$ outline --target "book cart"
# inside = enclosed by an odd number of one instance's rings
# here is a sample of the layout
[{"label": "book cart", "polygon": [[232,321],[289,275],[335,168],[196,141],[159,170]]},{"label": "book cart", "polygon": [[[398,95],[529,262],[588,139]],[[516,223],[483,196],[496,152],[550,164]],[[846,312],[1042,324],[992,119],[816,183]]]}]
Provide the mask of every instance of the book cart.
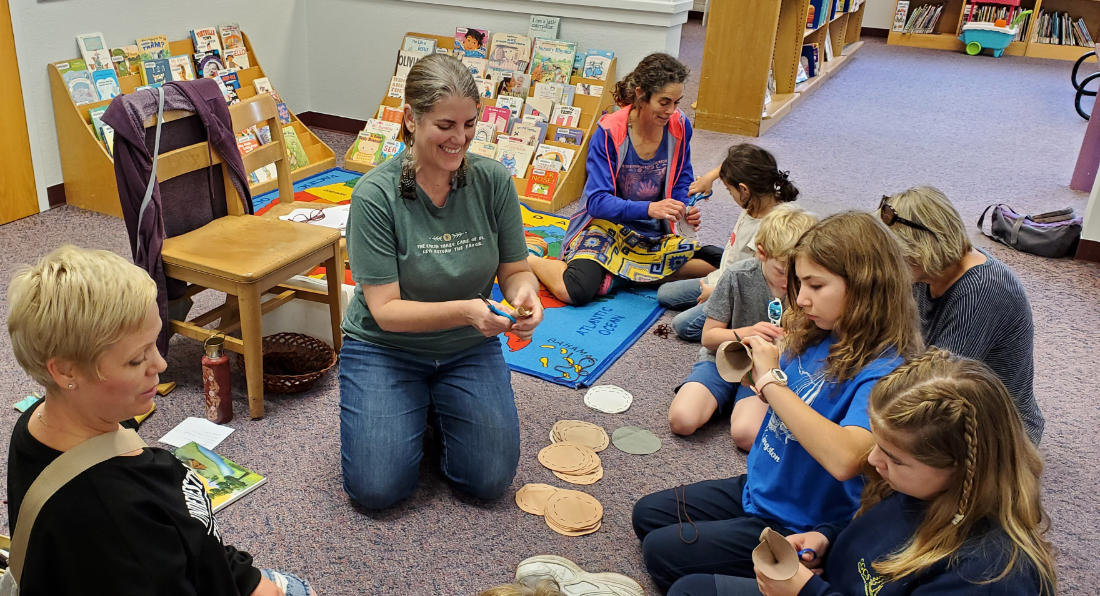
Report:
[{"label": "book cart", "polygon": [[[755,0],[727,0],[710,3],[694,124],[695,128],[749,136],[759,136],[780,121],[808,94],[833,76],[863,44],[860,38],[866,2],[853,9],[854,0],[824,0],[831,12],[822,25],[813,30],[806,27],[809,4],[808,0],[781,0],[770,2]],[[821,66],[817,75],[800,84],[795,83],[803,44],[819,45]],[[765,104],[770,69],[773,73],[776,88],[769,101]],[[825,50],[826,40],[831,45],[832,60]]]},{"label": "book cart", "polygon": [[[551,212],[556,211],[581,197],[586,178],[585,169],[588,145],[599,118],[613,103],[611,85],[615,83],[617,59],[613,59],[608,68],[606,80],[589,79],[571,75],[570,84],[587,83],[604,87],[602,96],[575,95],[573,104],[582,110],[579,122],[575,127],[584,131],[584,138],[580,146],[552,141],[558,126],[549,123],[545,144],[572,149],[576,152],[570,168],[560,174],[552,200],[524,196],[527,184],[527,178],[512,177],[521,202],[533,209]],[[446,36],[409,32],[404,36],[435,39],[438,47],[453,48],[454,36]],[[374,166],[348,159],[355,151],[354,141],[345,155],[345,168],[366,173]],[[385,96],[380,105],[398,108],[402,106],[402,99]],[[492,106],[496,104],[496,99],[481,99],[481,106]],[[533,84],[528,92],[533,93]]]},{"label": "book cart", "polygon": [[[1076,60],[1086,53],[1095,49],[1095,46],[1063,45],[1041,42],[1038,33],[1040,11],[1069,13],[1074,19],[1083,18],[1093,40],[1100,32],[1100,3],[1095,0],[1020,0],[1019,9],[1029,9],[1033,11],[1027,21],[1022,41],[1012,41],[1003,53],[1009,55],[1064,60]],[[963,52],[965,45],[959,38],[961,28],[967,21],[966,17],[972,5],[1004,4],[1004,2],[973,2],[969,0],[910,0],[906,18],[925,3],[944,7],[932,33],[907,33],[890,30],[887,44],[934,49]],[[898,7],[895,2],[895,15]]]},{"label": "book cart", "polygon": [[[118,217],[122,214],[112,158],[93,131],[89,115],[89,109],[108,105],[112,100],[103,100],[79,105],[75,104],[55,63],[47,65],[50,82],[66,200],[68,204]],[[294,127],[310,161],[308,165],[292,171],[291,176],[295,181],[336,166],[334,152],[292,114],[290,126]],[[257,59],[247,35],[243,35],[251,66],[237,71],[241,87],[236,91],[242,101],[255,95],[253,80],[266,76]],[[168,43],[172,55],[194,54],[193,41],[189,38]],[[122,93],[129,93],[143,84],[139,74],[118,77]],[[259,194],[277,188],[277,179],[251,186],[252,195]]]}]

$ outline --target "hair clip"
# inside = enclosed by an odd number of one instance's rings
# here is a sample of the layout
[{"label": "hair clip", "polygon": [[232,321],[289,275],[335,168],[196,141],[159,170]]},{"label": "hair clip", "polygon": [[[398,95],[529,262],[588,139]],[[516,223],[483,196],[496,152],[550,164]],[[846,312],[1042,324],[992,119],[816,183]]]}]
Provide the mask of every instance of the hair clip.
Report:
[{"label": "hair clip", "polygon": [[959,525],[964,518],[965,517],[963,513],[957,513],[953,518],[951,523],[955,526]]}]

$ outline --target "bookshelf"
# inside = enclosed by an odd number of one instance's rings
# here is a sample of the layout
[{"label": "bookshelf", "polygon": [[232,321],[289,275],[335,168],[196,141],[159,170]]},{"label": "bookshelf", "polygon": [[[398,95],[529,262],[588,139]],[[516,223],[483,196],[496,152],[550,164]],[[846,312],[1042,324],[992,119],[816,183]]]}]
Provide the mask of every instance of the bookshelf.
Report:
[{"label": "bookshelf", "polygon": [[[110,99],[79,105],[73,101],[54,62],[47,66],[51,90],[66,199],[68,204],[118,217],[122,215],[112,158],[94,134],[89,116],[89,109],[109,105]],[[291,176],[294,181],[335,167],[335,153],[291,113],[291,122],[310,160],[310,164],[293,171]],[[266,76],[254,52],[248,37],[243,35],[252,67],[237,71],[241,87],[237,93],[242,101],[255,95],[252,80]],[[169,46],[173,55],[195,53],[192,39],[170,41]],[[140,75],[119,76],[122,93],[129,93],[142,84]],[[259,194],[277,188],[277,179],[250,187],[253,194]]]},{"label": "bookshelf", "polygon": [[[557,126],[549,124],[545,144],[573,149],[576,153],[569,169],[561,173],[551,201],[524,196],[528,178],[512,177],[520,199],[527,207],[544,211],[556,211],[581,197],[586,177],[584,171],[589,141],[597,125],[599,117],[610,108],[613,102],[611,88],[616,79],[617,59],[613,59],[609,67],[606,81],[572,76],[569,83],[588,83],[605,87],[602,96],[575,95],[573,104],[581,109],[580,121],[576,127],[584,131],[584,138],[581,146],[552,142]],[[454,37],[420,33],[408,32],[405,36],[435,39],[439,47],[453,48]],[[374,167],[349,159],[355,149],[354,142],[345,155],[345,168],[365,173]],[[399,108],[403,105],[400,99],[386,96],[379,104]],[[480,100],[483,107],[496,105],[496,99],[484,99]],[[396,60],[397,51],[392,53]]]},{"label": "bookshelf", "polygon": [[[787,115],[810,93],[835,74],[863,44],[860,38],[866,1],[854,8],[855,0],[823,0],[830,12],[818,28],[806,28],[809,6],[808,0],[780,0],[776,2],[761,2],[757,0],[727,0],[710,4],[694,124],[695,128],[749,136],[760,136]],[[815,43],[819,45],[821,66],[816,76],[796,85],[796,80],[802,45]],[[770,69],[773,71],[776,88],[769,101],[765,104]],[[828,59],[825,43],[831,45],[832,57]]]},{"label": "bookshelf", "polygon": [[[1045,43],[1038,39],[1039,28],[1038,17],[1040,11],[1067,13],[1075,19],[1083,18],[1093,39],[1100,33],[1100,3],[1095,0],[1020,0],[1018,7],[1034,11],[1028,19],[1022,41],[1012,41],[1003,54],[1010,55],[1061,60],[1075,60],[1085,53],[1093,50],[1095,46],[1064,45]],[[973,5],[1004,4],[1004,2],[974,2],[970,0],[910,0],[908,15],[924,4],[944,5],[944,9],[933,33],[908,33],[890,30],[887,44],[964,52],[964,44],[958,38],[962,25],[967,22],[966,16]],[[898,10],[895,2],[895,15]]]}]

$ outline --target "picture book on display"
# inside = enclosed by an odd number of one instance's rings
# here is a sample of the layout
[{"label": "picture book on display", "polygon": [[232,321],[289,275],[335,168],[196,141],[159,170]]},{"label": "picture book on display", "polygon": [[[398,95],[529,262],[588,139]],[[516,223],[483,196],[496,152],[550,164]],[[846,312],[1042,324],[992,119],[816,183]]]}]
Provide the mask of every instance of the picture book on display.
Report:
[{"label": "picture book on display", "polygon": [[369,132],[381,134],[384,139],[396,140],[400,134],[401,130],[401,123],[373,118],[367,120],[363,129],[364,132]]},{"label": "picture book on display", "polygon": [[90,72],[100,100],[107,100],[113,98],[122,93],[116,72],[112,69],[98,70]]},{"label": "picture book on display", "polygon": [[576,95],[602,96],[604,86],[594,85],[590,83],[576,83],[574,87]]},{"label": "picture book on display", "polygon": [[496,105],[498,107],[504,107],[509,109],[511,114],[511,118],[517,119],[521,117],[524,103],[524,99],[520,97],[506,96],[501,96],[497,98]]},{"label": "picture book on display", "polygon": [[540,144],[535,152],[535,157],[557,161],[562,164],[562,170],[568,170],[575,154],[575,150],[546,144]]},{"label": "picture book on display", "polygon": [[379,108],[377,115],[377,119],[392,123],[396,123],[399,128],[404,118],[403,109],[382,105]]},{"label": "picture book on display", "polygon": [[462,56],[460,59],[470,72],[472,76],[476,79],[485,77],[487,63],[487,59],[483,58],[467,56]]},{"label": "picture book on display", "polygon": [[537,169],[549,171],[560,172],[562,171],[562,166],[561,162],[551,159],[543,157],[534,157],[531,165],[533,169]]},{"label": "picture book on display", "polygon": [[478,88],[479,96],[484,99],[491,99],[495,97],[496,87],[492,80],[481,78],[475,78],[474,81]]},{"label": "picture book on display", "polygon": [[168,41],[166,35],[156,35],[152,36],[144,37],[136,39],[136,44],[141,50],[142,56],[142,60],[167,59],[170,55],[170,51]]},{"label": "picture book on display", "polygon": [[583,62],[582,73],[582,77],[600,80],[606,80],[607,74],[610,68],[610,64],[614,57],[614,52],[607,50],[600,50],[588,49]]},{"label": "picture book on display", "polygon": [[470,143],[468,150],[468,153],[472,153],[495,160],[496,150],[496,144],[492,142],[475,140]]},{"label": "picture book on display", "polygon": [[578,128],[558,127],[555,131],[553,141],[567,144],[580,145],[583,143],[584,131]]},{"label": "picture book on display", "polygon": [[552,113],[553,107],[553,101],[545,98],[529,97],[524,105],[524,116],[534,116],[544,122],[548,122]]},{"label": "picture book on display", "polygon": [[532,40],[537,38],[550,39],[557,39],[559,30],[560,21],[560,17],[536,15],[531,15],[528,36]]},{"label": "picture book on display", "polygon": [[506,132],[511,116],[511,112],[507,107],[489,106],[485,106],[482,110],[480,121],[492,123],[497,133]]},{"label": "picture book on display", "polygon": [[236,70],[248,68],[251,66],[248,56],[247,49],[243,47],[239,47],[222,50],[223,60],[225,68],[231,70]]},{"label": "picture book on display", "polygon": [[353,146],[353,151],[349,159],[368,165],[377,165],[383,161],[382,152],[383,146],[387,139],[384,135],[364,129],[358,133],[358,137]]},{"label": "picture book on display", "polygon": [[488,30],[482,29],[463,27],[456,28],[454,48],[457,54],[471,57],[488,58],[488,49],[489,39]]},{"label": "picture book on display", "polygon": [[510,173],[514,177],[525,177],[527,169],[533,154],[533,148],[523,142],[504,139],[497,142],[497,149],[496,160],[502,164]]},{"label": "picture book on display", "polygon": [[217,51],[221,51],[222,48],[219,40],[219,36],[216,28],[212,26],[191,29],[191,36],[194,46],[195,52]]},{"label": "picture book on display", "polygon": [[85,62],[89,71],[94,71],[110,69],[114,68],[110,53],[104,40],[103,34],[98,32],[77,35],[76,38],[81,55]]},{"label": "picture book on display", "polygon": [[496,125],[494,120],[493,122],[483,121],[478,121],[475,125],[475,132],[473,140],[475,142],[492,142],[496,134]]},{"label": "picture book on display", "polygon": [[99,98],[90,73],[83,59],[75,59],[57,65],[71,97],[77,105],[98,101]]},{"label": "picture book on display", "polygon": [[292,120],[291,114],[288,108],[285,103],[281,101],[277,101],[276,105],[278,117],[282,124],[290,124]]},{"label": "picture book on display", "polygon": [[116,70],[117,75],[121,77],[140,74],[142,61],[140,57],[141,51],[137,45],[132,44],[110,49],[111,58]]},{"label": "picture book on display", "polygon": [[292,170],[308,165],[309,161],[308,157],[293,126],[284,126],[283,131],[284,142],[286,149],[288,162]]},{"label": "picture book on display", "polygon": [[404,51],[425,56],[435,52],[437,43],[435,38],[424,38],[413,36],[406,36],[403,41],[402,51]]},{"label": "picture book on display", "polygon": [[488,59],[490,65],[493,70],[504,72],[517,71],[526,71],[531,52],[531,39],[523,35],[508,33],[494,33],[492,39]]},{"label": "picture book on display", "polygon": [[527,180],[527,184],[523,195],[534,198],[551,201],[558,181],[559,172],[551,170],[546,170],[537,168],[533,168]]},{"label": "picture book on display", "polygon": [[560,126],[573,127],[578,126],[580,119],[581,109],[578,107],[560,104],[554,107],[551,118],[550,123]]},{"label": "picture book on display", "polygon": [[152,60],[146,60],[143,64],[143,70],[141,74],[143,83],[151,86],[158,87],[167,82],[172,80],[169,69],[169,59],[154,59]]},{"label": "picture book on display", "polygon": [[234,90],[235,91],[240,88],[240,82],[236,72],[230,71],[226,71],[219,74],[218,77],[225,86]]},{"label": "picture book on display", "polygon": [[245,47],[244,40],[239,25],[235,23],[220,25],[218,28],[221,44],[221,48],[224,50],[241,47]]},{"label": "picture book on display", "polygon": [[387,92],[387,97],[403,99],[404,95],[405,78],[396,75],[391,77],[390,83]]},{"label": "picture book on display", "polygon": [[171,75],[171,80],[178,81],[194,80],[196,77],[191,57],[187,55],[177,55],[168,58],[169,68]]},{"label": "picture book on display", "polygon": [[108,106],[99,106],[89,109],[88,113],[91,125],[96,138],[102,141],[102,139],[100,127],[102,123],[102,115],[106,110]]},{"label": "picture book on display", "polygon": [[533,82],[544,81],[549,81],[561,83],[568,83],[572,72],[575,52],[575,42],[544,39],[535,39],[533,46],[533,52],[529,71]]},{"label": "picture book on display", "polygon": [[216,50],[202,52],[195,52],[194,59],[197,69],[196,73],[199,78],[213,78],[221,71],[225,69],[220,57],[220,51]]},{"label": "picture book on display", "polygon": [[529,74],[518,71],[515,71],[502,77],[498,86],[497,93],[498,97],[502,95],[524,98],[528,97],[531,79]]},{"label": "picture book on display", "polygon": [[172,452],[178,459],[201,479],[205,487],[215,513],[266,483],[266,477],[252,471],[194,442],[190,442]]},{"label": "picture book on display", "polygon": [[424,55],[418,53],[405,51],[399,51],[395,75],[404,79],[413,65],[423,57]]}]

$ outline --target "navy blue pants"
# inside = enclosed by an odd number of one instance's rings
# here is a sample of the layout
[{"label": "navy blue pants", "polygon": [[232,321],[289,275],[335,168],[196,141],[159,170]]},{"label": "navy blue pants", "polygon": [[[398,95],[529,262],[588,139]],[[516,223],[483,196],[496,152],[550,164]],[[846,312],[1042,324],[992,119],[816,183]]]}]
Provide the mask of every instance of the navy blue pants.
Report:
[{"label": "navy blue pants", "polygon": [[[635,534],[642,540],[643,559],[648,571],[660,589],[665,592],[679,578],[692,574],[719,574],[755,578],[750,552],[759,544],[759,535],[766,526],[784,535],[794,533],[778,521],[755,517],[742,509],[742,498],[746,475],[726,479],[705,481],[688,485],[682,489],[670,489],[645,496],[634,505],[632,519]],[[676,491],[680,494],[680,514],[678,520]],[[689,516],[694,525],[688,523]]]}]

